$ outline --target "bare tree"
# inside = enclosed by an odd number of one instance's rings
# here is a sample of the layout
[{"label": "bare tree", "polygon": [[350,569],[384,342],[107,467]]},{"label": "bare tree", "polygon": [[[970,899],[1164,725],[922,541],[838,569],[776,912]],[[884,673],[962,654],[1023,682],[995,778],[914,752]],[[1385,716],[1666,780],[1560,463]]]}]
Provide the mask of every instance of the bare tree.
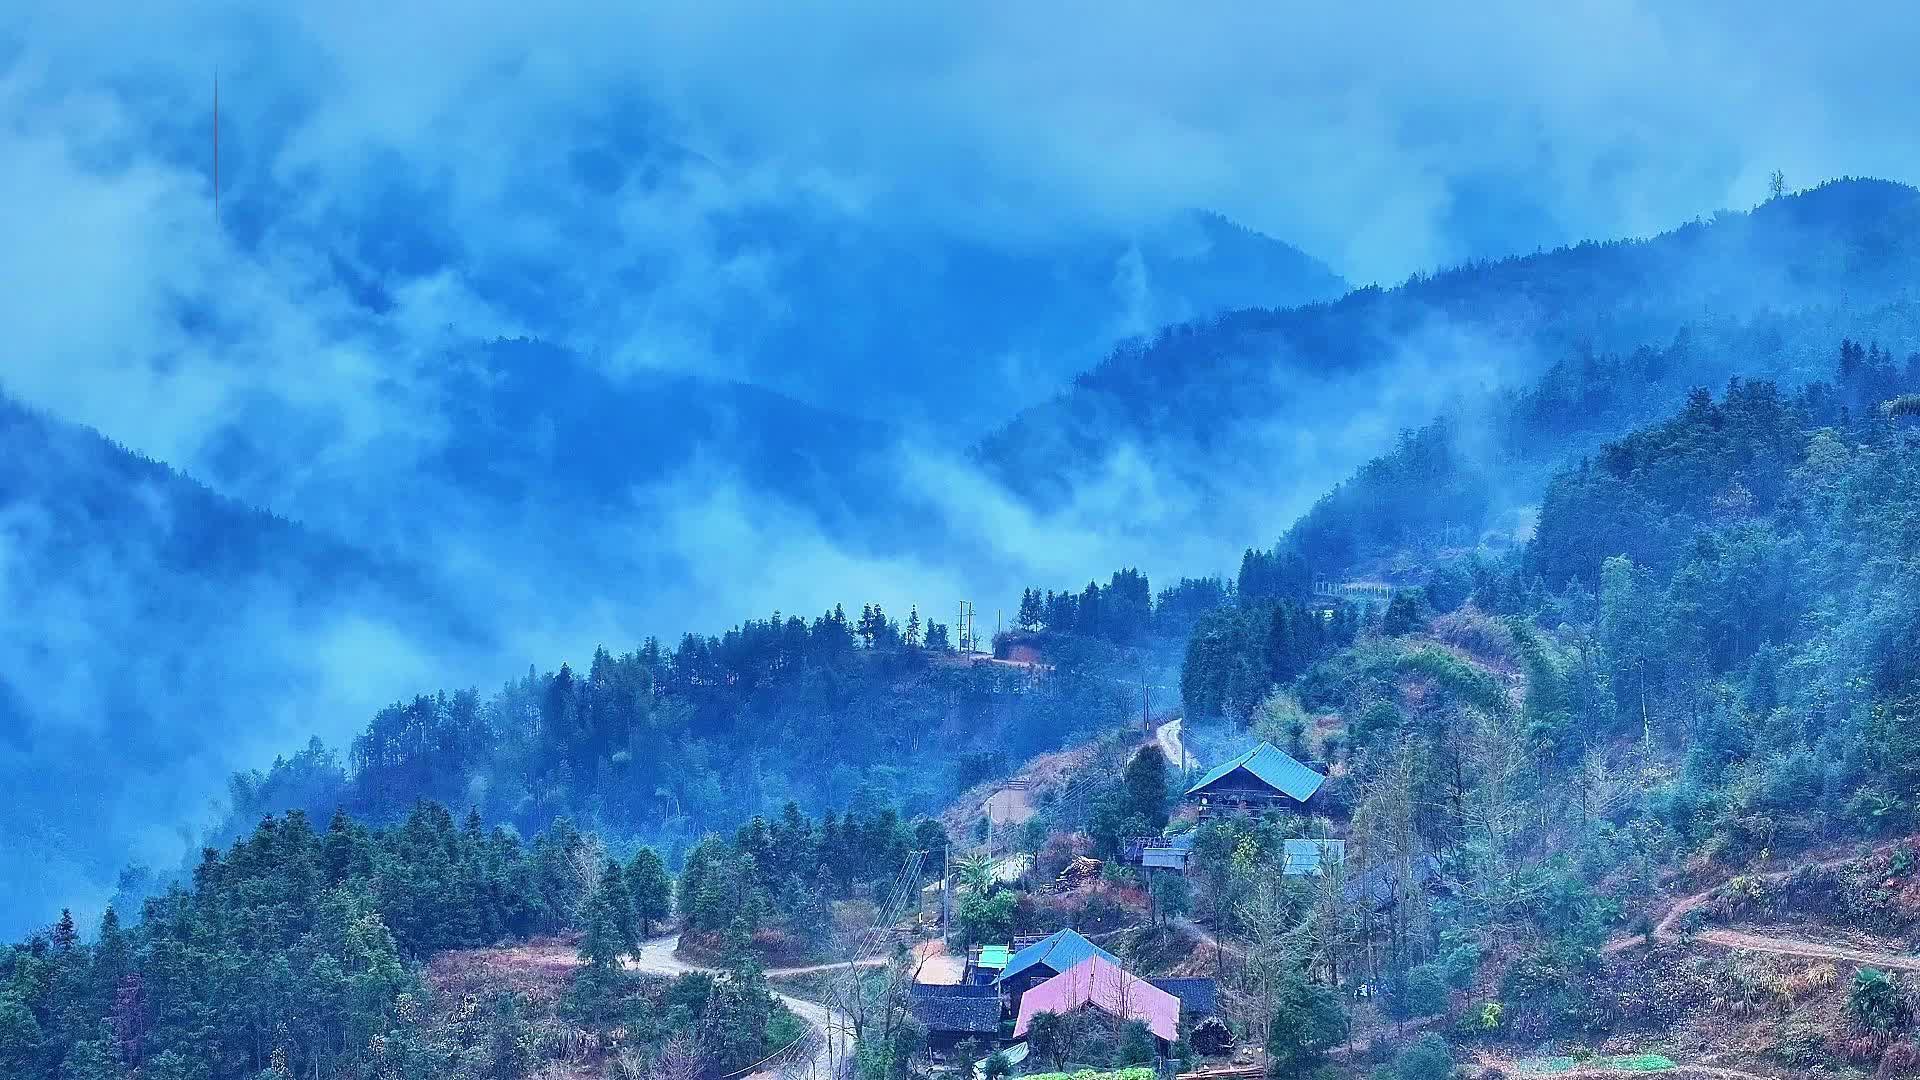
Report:
[{"label": "bare tree", "polygon": [[667,1040],[654,1062],[651,1076],[656,1080],[700,1080],[704,1069],[703,1054],[697,1040],[685,1034],[678,1034]]},{"label": "bare tree", "polygon": [[1329,857],[1334,849],[1323,848],[1318,874],[1313,878],[1306,923],[1313,961],[1325,969],[1330,985],[1340,985],[1344,961],[1361,937],[1359,905],[1350,903],[1347,897],[1344,855],[1337,859]]},{"label": "bare tree", "polygon": [[[1371,756],[1359,788],[1359,797],[1352,824],[1351,841],[1358,854],[1358,864],[1370,882],[1361,899],[1363,923],[1372,924],[1372,908],[1377,900],[1376,891],[1382,878],[1391,882],[1394,901],[1385,913],[1389,950],[1397,949],[1402,942],[1416,939],[1417,923],[1426,917],[1425,905],[1408,902],[1418,889],[1413,869],[1421,851],[1417,827],[1414,768],[1411,751],[1403,745],[1388,752]],[[1370,979],[1378,977],[1379,963],[1374,948],[1372,926],[1368,925],[1362,936],[1364,962]]]},{"label": "bare tree", "polygon": [[1237,990],[1229,1000],[1254,1045],[1264,1045],[1282,988],[1290,977],[1305,966],[1310,929],[1298,919],[1299,904],[1285,878],[1276,872],[1261,875],[1235,909],[1246,945]]}]

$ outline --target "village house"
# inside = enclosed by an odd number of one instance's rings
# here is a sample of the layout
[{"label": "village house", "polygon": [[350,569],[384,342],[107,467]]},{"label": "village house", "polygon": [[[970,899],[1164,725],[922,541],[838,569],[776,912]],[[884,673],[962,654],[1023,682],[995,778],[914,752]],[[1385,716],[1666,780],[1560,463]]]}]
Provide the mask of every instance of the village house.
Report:
[{"label": "village house", "polygon": [[1183,1022],[1193,1029],[1189,1034],[1213,1047],[1231,1045],[1223,1024],[1219,1022],[1216,984],[1212,978],[1142,978],[1127,972],[1119,960],[1072,929],[1064,929],[1046,937],[1021,943],[1018,949],[1003,945],[983,945],[969,956],[963,977],[955,984],[914,983],[909,989],[911,1011],[927,1031],[929,1058],[946,1059],[964,1043],[1023,1052],[1026,1027],[1039,1012],[1067,1013],[1090,1006],[1117,1018],[1146,1022],[1164,1049],[1179,1038]]},{"label": "village house", "polygon": [[1045,1012],[1067,1015],[1083,1008],[1094,1008],[1121,1022],[1140,1021],[1154,1034],[1162,1053],[1180,1037],[1181,999],[1126,970],[1103,954],[1090,955],[1059,974],[1030,988],[1022,998],[1013,1032],[1015,1039],[1024,1038],[1036,1015]]},{"label": "village house", "polygon": [[954,985],[915,984],[910,988],[909,1001],[911,1012],[927,1030],[927,1048],[930,1055],[948,1057],[962,1042],[975,1041],[986,1047],[993,1047],[999,1044],[1003,1011],[1001,997],[991,984],[961,983]]},{"label": "village house", "polygon": [[1122,962],[1071,928],[1058,931],[1020,949],[1009,959],[995,984],[1009,1003],[1009,1010],[1017,1015],[1023,995],[1031,988],[1064,972],[1090,957],[1097,956],[1118,968]]},{"label": "village house", "polygon": [[1256,813],[1277,808],[1291,809],[1303,806],[1326,782],[1325,776],[1268,743],[1263,743],[1213,769],[1187,790],[1184,797],[1198,805],[1202,817],[1218,813]]}]

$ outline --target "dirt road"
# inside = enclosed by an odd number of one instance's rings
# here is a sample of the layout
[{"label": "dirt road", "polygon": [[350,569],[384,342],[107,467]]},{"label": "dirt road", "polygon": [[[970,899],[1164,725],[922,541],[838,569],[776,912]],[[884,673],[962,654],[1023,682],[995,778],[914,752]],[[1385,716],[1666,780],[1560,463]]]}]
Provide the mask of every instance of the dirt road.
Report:
[{"label": "dirt road", "polygon": [[[816,1002],[776,993],[774,997],[822,1036],[817,1045],[811,1062],[796,1071],[755,1073],[747,1080],[757,1080],[838,1080],[835,1068],[849,1065],[853,1058],[855,1040],[850,1023],[845,1016]],[[689,964],[676,955],[680,938],[674,936],[653,939],[643,943],[638,955],[628,960],[627,967],[634,971],[671,977],[692,972],[713,970]],[[799,975],[846,968],[847,963],[769,969],[764,973],[770,978]],[[864,967],[884,965],[884,958],[865,958],[853,962],[853,966]]]},{"label": "dirt road", "polygon": [[[1664,1080],[1778,1080],[1777,1077],[1719,1066],[1676,1063],[1674,1068],[1651,1073],[1603,1066],[1586,1066],[1549,1074],[1553,1080],[1646,1080],[1650,1077],[1658,1077]],[[1506,1076],[1517,1077],[1531,1075],[1520,1071],[1515,1061],[1483,1053],[1476,1056],[1475,1064],[1482,1069],[1490,1067],[1499,1068]],[[1478,1075],[1470,1071],[1467,1075]]]},{"label": "dirt road", "polygon": [[[1703,927],[1693,935],[1694,940],[1736,950],[1813,959],[1828,959],[1892,970],[1920,972],[1920,956],[1834,945],[1785,934]],[[1724,884],[1677,901],[1654,928],[1654,936],[1661,940],[1674,940],[1680,937],[1679,927],[1682,920],[1709,902]],[[1613,939],[1602,950],[1612,955],[1643,943],[1644,937],[1633,936]],[[1810,864],[1816,869],[1834,869],[1866,856],[1857,854]],[[1753,875],[1758,880],[1768,882],[1784,880],[1802,868]]]},{"label": "dirt road", "polygon": [[1182,732],[1182,722],[1180,718],[1175,718],[1159,726],[1155,731],[1156,741],[1170,765],[1176,770],[1183,770],[1186,764]]}]

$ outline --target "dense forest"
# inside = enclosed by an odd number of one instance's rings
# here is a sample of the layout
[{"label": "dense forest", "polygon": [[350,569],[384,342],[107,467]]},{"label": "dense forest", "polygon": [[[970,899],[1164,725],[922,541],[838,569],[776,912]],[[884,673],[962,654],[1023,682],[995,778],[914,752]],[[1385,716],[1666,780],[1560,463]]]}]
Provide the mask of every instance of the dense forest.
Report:
[{"label": "dense forest", "polygon": [[[703,833],[755,812],[774,814],[790,799],[815,812],[860,801],[926,813],[984,776],[962,771],[967,754],[990,749],[1001,763],[1016,761],[1110,728],[1136,710],[1142,645],[1158,640],[1144,577],[1122,571],[1108,584],[1065,595],[1072,628],[1047,634],[1059,664],[1047,676],[958,654],[950,627],[911,610],[903,621],[869,603],[856,618],[837,607],[809,621],[794,615],[747,621],[718,637],[689,634],[671,649],[652,639],[628,654],[599,650],[585,669],[528,674],[487,697],[471,690],[417,697],[382,710],[343,753],[316,743],[268,768],[237,775],[231,785],[231,820],[236,830],[264,815],[297,808],[325,814],[337,805],[372,820],[392,820],[420,797],[480,808],[486,817],[533,833],[561,814],[615,835],[644,837],[677,860]],[[1185,591],[1164,593],[1160,606],[1175,623]],[[963,763],[929,770],[927,760]]]},{"label": "dense forest", "polygon": [[[527,842],[470,812],[462,825],[437,803],[419,802],[393,827],[369,827],[340,813],[320,832],[300,810],[265,820],[225,851],[205,850],[190,879],[149,900],[130,926],[111,907],[89,936],[70,917],[0,954],[0,1062],[9,1078],[215,1080],[277,1076],[455,1077],[512,1080],[565,1053],[566,1024],[590,1030],[635,1062],[656,1058],[675,1042],[697,1039],[705,1062],[718,1072],[759,1060],[802,1030],[767,991],[755,956],[867,930],[833,914],[834,905],[884,899],[910,850],[938,849],[946,840],[936,823],[906,824],[892,809],[807,819],[792,804],[770,822],[756,817],[729,840],[711,837],[693,849],[677,882],[652,848],[637,848],[623,858],[563,817]],[[578,938],[579,973],[548,1013],[497,987],[486,1002],[448,1000],[446,988],[422,981],[421,964],[446,951],[529,941],[558,933]],[[691,972],[669,981],[632,974],[620,963],[675,914],[721,958],[725,978]]]}]

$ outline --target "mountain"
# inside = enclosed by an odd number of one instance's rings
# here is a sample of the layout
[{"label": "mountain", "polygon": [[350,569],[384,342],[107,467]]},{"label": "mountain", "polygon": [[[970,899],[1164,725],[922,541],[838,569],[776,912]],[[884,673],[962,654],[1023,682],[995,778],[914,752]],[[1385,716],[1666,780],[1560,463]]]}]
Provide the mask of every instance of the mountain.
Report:
[{"label": "mountain", "polygon": [[[1122,485],[1139,511],[1131,526],[1143,537],[1179,530],[1218,537],[1223,546],[1298,516],[1315,496],[1393,440],[1395,431],[1421,426],[1462,399],[1528,383],[1556,364],[1668,346],[1686,325],[1720,332],[1795,313],[1835,328],[1818,346],[1821,362],[1854,316],[1903,299],[1920,264],[1920,191],[1879,180],[1841,180],[1740,213],[1723,213],[1648,240],[1593,243],[1413,278],[1396,289],[1364,288],[1337,301],[1284,310],[1251,309],[1172,327],[1143,342],[1121,347],[1056,398],[1026,411],[979,444],[977,458],[1002,481],[1041,506],[1076,497],[1091,485]],[[1742,369],[1719,363],[1716,382]]]},{"label": "mountain", "polygon": [[0,924],[17,929],[63,903],[103,900],[130,859],[169,869],[196,841],[189,830],[210,820],[208,800],[234,768],[363,718],[376,700],[432,670],[460,670],[452,655],[483,646],[481,631],[424,574],[219,495],[161,463],[137,456],[89,429],[66,424],[0,396],[0,459],[18,465],[0,471],[0,781],[11,794],[0,812]]},{"label": "mountain", "polygon": [[1345,281],[1323,263],[1296,248],[1208,213],[1196,212],[1138,229],[1083,229],[1043,239],[878,229],[854,222],[801,214],[765,221],[755,239],[777,252],[770,288],[782,301],[742,321],[732,345],[744,358],[746,377],[805,400],[834,402],[836,408],[937,424],[959,432],[1002,423],[1021,407],[1043,400],[1118,341],[1162,326],[1249,306],[1288,307],[1337,298],[1348,290]]},{"label": "mountain", "polygon": [[665,371],[646,371],[614,376],[558,345],[530,339],[493,340],[467,353],[443,370],[436,392],[443,405],[446,440],[425,464],[452,485],[505,507],[528,503],[564,503],[586,508],[620,501],[658,477],[686,470],[702,459],[721,464],[746,485],[783,489],[795,502],[831,510],[850,488],[872,488],[884,478],[873,459],[900,434],[892,426],[819,408],[756,385]]},{"label": "mountain", "polygon": [[[938,424],[966,444],[1022,407],[1042,400],[1122,339],[1171,323],[1250,306],[1285,307],[1340,297],[1349,285],[1323,262],[1284,242],[1199,210],[1123,219],[1061,207],[1039,218],[994,205],[937,206],[935,192],[859,191],[767,174],[766,163],[695,150],[656,130],[616,129],[582,136],[595,145],[544,171],[505,207],[528,238],[508,245],[428,185],[396,185],[373,207],[337,207],[338,220],[309,241],[324,251],[334,280],[372,318],[393,314],[407,293],[451,277],[484,305],[475,323],[566,345],[626,371],[649,367],[738,380],[862,418]],[[277,212],[238,199],[243,220]],[[298,198],[296,191],[274,189],[272,200]]]}]

